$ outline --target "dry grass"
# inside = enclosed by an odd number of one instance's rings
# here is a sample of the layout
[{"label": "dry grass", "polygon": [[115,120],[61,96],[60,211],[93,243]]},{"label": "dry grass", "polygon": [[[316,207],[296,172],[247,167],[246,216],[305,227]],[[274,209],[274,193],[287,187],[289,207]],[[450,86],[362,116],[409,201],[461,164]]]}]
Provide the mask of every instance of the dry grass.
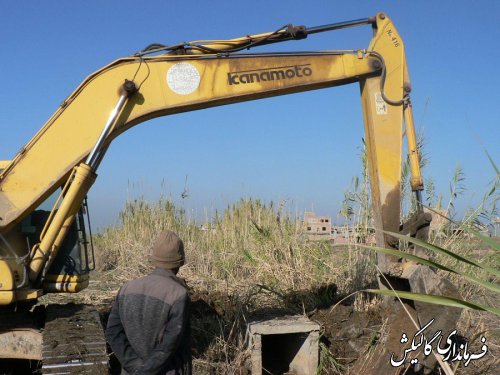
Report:
[{"label": "dry grass", "polygon": [[[95,239],[98,270],[118,284],[147,273],[151,270],[149,254],[152,243],[159,232],[164,229],[175,230],[184,240],[187,254],[187,265],[181,269],[181,276],[186,278],[197,303],[207,304],[206,313],[197,317],[193,325],[193,336],[203,350],[195,355],[194,365],[198,373],[217,374],[239,374],[247,365],[248,355],[245,338],[245,329],[248,317],[256,312],[275,309],[296,313],[307,313],[316,307],[332,304],[342,297],[376,283],[375,254],[350,246],[332,248],[328,241],[309,241],[300,218],[289,214],[283,205],[265,204],[258,200],[242,200],[202,225],[194,222],[179,208],[166,199],[151,203],[139,199],[126,204],[118,226],[107,229]],[[482,260],[495,261],[488,250],[478,250],[483,246],[462,232],[434,239],[455,252]],[[458,327],[463,333],[484,331],[496,351],[498,344],[498,322],[488,314],[464,313]],[[498,305],[497,296],[485,293],[483,289],[456,276],[451,276],[465,299],[494,306]],[[323,373],[342,372],[335,359],[324,346]],[[362,293],[351,299],[357,311],[365,311],[371,308],[372,300]],[[484,369],[493,364],[489,361],[483,361]],[[327,287],[334,284],[337,288],[333,291]],[[213,338],[208,342],[203,342],[207,336]],[[444,263],[450,260],[438,259]]]},{"label": "dry grass", "polygon": [[96,239],[99,270],[119,270],[116,277],[125,280],[147,273],[151,267],[148,260],[152,242],[160,231],[167,228],[176,231],[184,241],[187,255],[187,266],[184,273],[197,279],[196,283],[212,290],[226,290],[229,286],[236,287],[239,292],[250,289],[256,285],[264,285],[280,294],[292,290],[307,290],[322,284],[336,283],[342,294],[357,290],[375,279],[375,271],[372,266],[374,258],[361,251],[338,249],[333,251],[328,241],[308,241],[301,219],[287,215],[282,206],[266,205],[257,200],[242,200],[215,217],[213,221],[200,226],[186,218],[184,211],[177,208],[165,198],[155,203],[148,203],[142,200],[127,203],[124,210],[120,215],[120,226],[109,228]]}]

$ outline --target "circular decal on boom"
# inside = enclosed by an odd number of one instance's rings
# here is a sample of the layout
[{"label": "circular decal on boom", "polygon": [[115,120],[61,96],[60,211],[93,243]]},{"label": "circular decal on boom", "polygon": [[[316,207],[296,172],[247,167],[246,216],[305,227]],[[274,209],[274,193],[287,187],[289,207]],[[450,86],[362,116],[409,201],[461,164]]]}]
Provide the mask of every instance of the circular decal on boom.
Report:
[{"label": "circular decal on boom", "polygon": [[200,83],[200,75],[198,71],[193,64],[187,63],[181,62],[183,63],[177,63],[170,67],[167,73],[167,78],[166,76],[167,83],[170,89],[174,92],[181,95],[187,95],[193,93],[198,87]]}]

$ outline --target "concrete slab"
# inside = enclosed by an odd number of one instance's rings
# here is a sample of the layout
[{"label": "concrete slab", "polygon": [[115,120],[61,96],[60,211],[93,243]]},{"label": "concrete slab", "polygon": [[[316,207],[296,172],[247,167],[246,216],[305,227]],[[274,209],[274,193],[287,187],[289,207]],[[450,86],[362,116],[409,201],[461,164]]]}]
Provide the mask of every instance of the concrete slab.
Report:
[{"label": "concrete slab", "polygon": [[289,316],[253,322],[249,323],[248,330],[250,337],[252,372],[253,375],[267,374],[278,375],[286,374],[305,375],[314,375],[317,369],[319,357],[319,335],[320,325],[302,316]]}]

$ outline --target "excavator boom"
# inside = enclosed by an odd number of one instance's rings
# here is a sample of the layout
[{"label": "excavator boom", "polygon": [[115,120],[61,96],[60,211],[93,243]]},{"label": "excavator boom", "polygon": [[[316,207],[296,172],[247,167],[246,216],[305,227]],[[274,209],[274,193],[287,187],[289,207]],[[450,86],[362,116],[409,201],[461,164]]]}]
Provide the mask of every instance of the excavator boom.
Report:
[{"label": "excavator boom", "polygon": [[283,56],[244,56],[221,58],[163,56],[148,58],[127,58],[119,60],[87,79],[63,104],[49,121],[17,155],[1,176],[0,207],[2,214],[0,229],[5,230],[20,220],[65,181],[73,167],[85,160],[96,143],[111,112],[120,98],[120,89],[124,81],[135,76],[139,91],[129,98],[113,130],[106,139],[108,143],[114,138],[134,125],[155,117],[205,108],[349,83],[377,72],[372,66],[376,60],[354,54],[327,53]]}]

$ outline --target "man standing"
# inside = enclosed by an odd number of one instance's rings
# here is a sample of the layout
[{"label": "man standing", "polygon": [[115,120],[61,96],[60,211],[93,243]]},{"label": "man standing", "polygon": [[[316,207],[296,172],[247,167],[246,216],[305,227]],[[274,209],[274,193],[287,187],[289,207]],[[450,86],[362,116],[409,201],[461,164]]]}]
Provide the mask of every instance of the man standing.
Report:
[{"label": "man standing", "polygon": [[162,231],[154,244],[152,252],[152,260],[156,268],[150,275],[126,283],[119,292],[110,314],[106,331],[106,338],[122,366],[122,374],[175,375],[192,375],[190,339],[190,299],[184,282],[175,276],[185,261],[183,242],[173,231]]}]

